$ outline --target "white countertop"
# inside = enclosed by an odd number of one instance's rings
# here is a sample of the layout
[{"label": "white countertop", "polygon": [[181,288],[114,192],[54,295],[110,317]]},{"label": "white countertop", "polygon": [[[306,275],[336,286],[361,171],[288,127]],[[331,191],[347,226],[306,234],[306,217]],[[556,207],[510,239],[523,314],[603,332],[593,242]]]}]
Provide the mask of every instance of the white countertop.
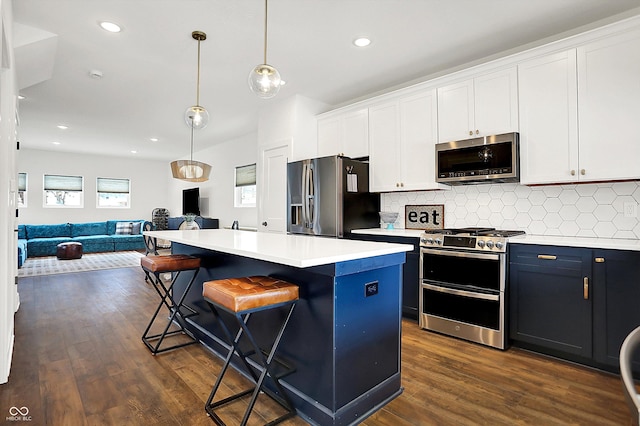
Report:
[{"label": "white countertop", "polygon": [[321,237],[260,232],[249,232],[240,230],[220,229],[206,229],[204,230],[187,230],[145,231],[144,234],[174,242],[231,254],[302,268],[341,262],[409,251],[413,249],[413,245],[350,240]]},{"label": "white countertop", "polygon": [[420,229],[402,229],[396,228],[392,229],[376,228],[372,228],[368,229],[363,229],[353,230],[350,232],[357,234],[377,235],[386,236],[408,237],[415,238],[419,238],[424,231]]},{"label": "white countertop", "polygon": [[[640,239],[623,239],[584,237],[557,236],[541,235],[527,235],[509,237],[509,243],[518,244],[525,244],[548,245],[573,247],[594,248],[625,250],[640,251]],[[402,229],[392,229],[373,228],[367,229],[352,230],[352,233],[374,235],[389,236],[412,237],[419,238],[424,230]]]},{"label": "white countertop", "polygon": [[625,250],[640,251],[640,239],[619,239],[605,238],[583,237],[552,236],[542,235],[521,235],[509,238],[509,244],[526,244],[549,245],[575,247],[603,249],[610,249]]}]

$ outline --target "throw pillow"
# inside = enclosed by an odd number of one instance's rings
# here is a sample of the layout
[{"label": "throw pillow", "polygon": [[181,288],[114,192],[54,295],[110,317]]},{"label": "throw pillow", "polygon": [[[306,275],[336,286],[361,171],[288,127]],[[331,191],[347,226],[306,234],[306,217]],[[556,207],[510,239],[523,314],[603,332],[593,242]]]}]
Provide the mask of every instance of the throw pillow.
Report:
[{"label": "throw pillow", "polygon": [[133,223],[129,222],[119,222],[117,223],[116,224],[116,235],[128,235],[132,234]]},{"label": "throw pillow", "polygon": [[141,232],[141,222],[133,222],[132,225],[132,232],[130,232],[134,235],[139,235]]}]

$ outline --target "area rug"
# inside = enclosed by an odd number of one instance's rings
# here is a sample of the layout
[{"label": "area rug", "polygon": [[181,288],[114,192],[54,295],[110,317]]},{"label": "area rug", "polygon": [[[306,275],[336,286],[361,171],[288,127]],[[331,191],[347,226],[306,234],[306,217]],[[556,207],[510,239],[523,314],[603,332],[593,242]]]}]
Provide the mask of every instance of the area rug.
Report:
[{"label": "area rug", "polygon": [[84,254],[81,259],[65,260],[60,260],[55,256],[27,258],[22,267],[18,271],[18,277],[25,277],[56,274],[80,272],[104,269],[122,268],[140,266],[140,258],[145,254],[135,251],[118,251],[120,252],[97,253]]}]

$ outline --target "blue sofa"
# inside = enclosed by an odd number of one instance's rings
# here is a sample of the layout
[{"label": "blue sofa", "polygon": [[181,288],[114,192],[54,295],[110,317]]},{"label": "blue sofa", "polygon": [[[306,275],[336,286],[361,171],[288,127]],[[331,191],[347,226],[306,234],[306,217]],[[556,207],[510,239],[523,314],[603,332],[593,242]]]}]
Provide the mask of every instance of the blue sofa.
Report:
[{"label": "blue sofa", "polygon": [[[18,225],[18,267],[22,266],[27,257],[48,256],[56,255],[58,243],[74,241],[83,243],[83,253],[119,251],[124,250],[140,250],[145,248],[142,231],[145,220],[111,220],[102,222],[71,223],[40,225]],[[121,230],[117,231],[118,223],[122,223]]]}]

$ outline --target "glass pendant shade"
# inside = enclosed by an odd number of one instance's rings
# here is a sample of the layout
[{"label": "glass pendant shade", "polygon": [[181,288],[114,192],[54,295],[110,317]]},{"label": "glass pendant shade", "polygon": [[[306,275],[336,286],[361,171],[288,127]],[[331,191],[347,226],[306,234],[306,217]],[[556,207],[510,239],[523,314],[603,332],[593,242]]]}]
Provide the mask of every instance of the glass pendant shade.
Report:
[{"label": "glass pendant shade", "polygon": [[281,78],[279,72],[272,66],[265,64],[260,64],[251,71],[248,78],[248,82],[251,89],[259,98],[268,99],[274,97],[279,92],[281,85]]},{"label": "glass pendant shade", "polygon": [[209,121],[209,115],[207,111],[203,106],[195,105],[190,107],[185,111],[184,118],[188,126],[196,130],[202,129],[206,127]]},{"label": "glass pendant shade", "polygon": [[282,83],[280,73],[272,66],[267,64],[267,56],[268,12],[268,0],[265,0],[264,29],[264,62],[253,69],[248,76],[248,83],[251,90],[260,98],[267,99],[274,97],[279,91]]},{"label": "glass pendant shade", "polygon": [[171,163],[171,167],[173,178],[191,182],[203,182],[208,180],[211,170],[211,166],[205,163],[193,160],[177,160],[172,162]]}]

